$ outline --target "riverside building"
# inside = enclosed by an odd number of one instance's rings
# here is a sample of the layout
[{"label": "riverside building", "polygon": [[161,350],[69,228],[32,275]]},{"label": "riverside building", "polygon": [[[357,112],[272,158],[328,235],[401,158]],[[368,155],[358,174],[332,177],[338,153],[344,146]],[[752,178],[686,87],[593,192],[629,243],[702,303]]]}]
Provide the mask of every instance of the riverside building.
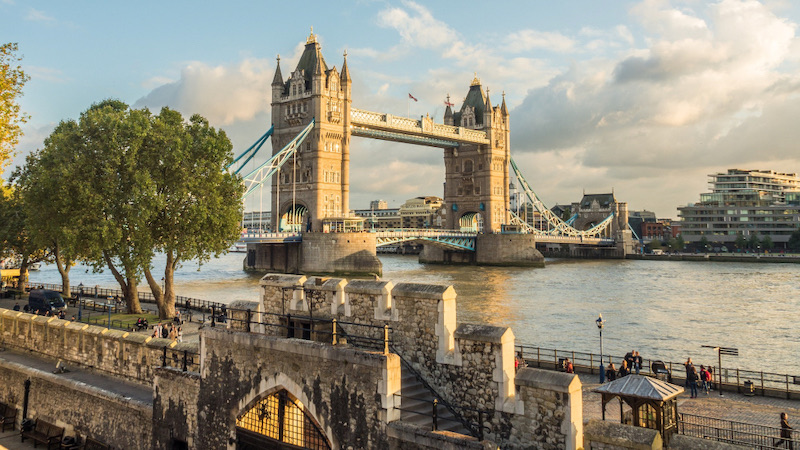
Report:
[{"label": "riverside building", "polygon": [[732,251],[739,234],[749,240],[753,235],[762,240],[768,236],[776,248],[784,248],[791,235],[800,225],[800,178],[794,173],[783,173],[774,171],[730,169],[725,173],[710,174],[711,193],[700,194],[700,202],[677,208],[682,219],[682,235],[686,243],[698,243],[705,237],[708,242]]}]

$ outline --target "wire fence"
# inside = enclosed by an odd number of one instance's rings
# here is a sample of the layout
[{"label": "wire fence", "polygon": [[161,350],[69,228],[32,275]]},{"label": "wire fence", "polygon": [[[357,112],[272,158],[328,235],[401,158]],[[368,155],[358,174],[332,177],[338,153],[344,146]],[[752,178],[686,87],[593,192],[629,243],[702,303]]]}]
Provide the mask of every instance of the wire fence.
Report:
[{"label": "wire fence", "polygon": [[791,437],[781,438],[781,428],[732,421],[681,413],[678,419],[678,434],[702,438],[759,449],[796,448],[800,445],[800,440]]},{"label": "wire fence", "polygon": [[184,372],[199,372],[200,362],[200,357],[199,353],[186,350],[182,350],[171,348],[168,346],[164,346],[162,351],[161,366],[171,368],[182,370]]},{"label": "wire fence", "polygon": [[[715,365],[706,365],[712,372],[712,388],[750,395],[757,395],[795,399],[800,398],[800,375],[793,375],[724,367],[719,371]],[[558,370],[564,370],[564,363],[567,358],[572,362],[575,372],[595,374],[599,372],[600,358],[598,354],[583,352],[545,348],[519,343],[515,346],[517,354],[521,354],[529,367],[535,367]],[[685,382],[685,363],[643,358],[640,373],[648,376],[661,377],[668,381]],[[603,361],[605,365],[613,363],[618,367],[625,356],[614,356],[605,354]],[[659,371],[657,367],[664,367],[667,371]]]}]

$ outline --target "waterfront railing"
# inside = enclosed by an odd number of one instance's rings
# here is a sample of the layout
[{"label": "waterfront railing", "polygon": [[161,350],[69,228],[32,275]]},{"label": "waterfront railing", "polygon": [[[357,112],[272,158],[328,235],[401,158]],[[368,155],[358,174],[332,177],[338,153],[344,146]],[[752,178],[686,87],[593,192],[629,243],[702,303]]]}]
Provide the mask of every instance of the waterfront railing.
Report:
[{"label": "waterfront railing", "polygon": [[[712,364],[703,364],[713,370],[712,386],[716,389],[748,395],[757,395],[790,399],[800,399],[800,376],[734,368],[721,368],[721,375],[718,368]],[[601,360],[598,354],[568,350],[563,350],[539,347],[527,344],[517,343],[516,352],[522,355],[528,366],[556,370],[564,370],[564,360],[569,357],[576,373],[598,374]],[[661,376],[677,384],[682,384],[685,380],[685,363],[656,359],[642,358],[641,374],[651,376]],[[624,357],[605,354],[603,361],[605,366],[613,362],[618,370]],[[654,373],[652,364],[657,361],[663,363],[670,375]]]},{"label": "waterfront railing", "polygon": [[780,438],[780,428],[700,416],[689,414],[679,413],[677,433],[689,436],[698,437],[753,448],[764,449],[787,448],[799,448],[800,440],[793,438]]}]

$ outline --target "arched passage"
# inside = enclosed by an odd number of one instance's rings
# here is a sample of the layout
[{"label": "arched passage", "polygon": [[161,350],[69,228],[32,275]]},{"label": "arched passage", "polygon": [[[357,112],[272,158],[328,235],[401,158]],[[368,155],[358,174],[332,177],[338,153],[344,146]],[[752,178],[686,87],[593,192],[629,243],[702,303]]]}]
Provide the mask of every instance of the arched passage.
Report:
[{"label": "arched passage", "polygon": [[460,231],[469,232],[483,232],[483,216],[479,213],[471,212],[463,214],[459,221],[459,225]]},{"label": "arched passage", "polygon": [[272,393],[257,400],[238,417],[236,423],[236,440],[238,449],[274,449],[278,450],[295,449],[330,450],[332,446],[318,423],[304,405],[285,389],[280,388]]},{"label": "arched passage", "polygon": [[303,204],[296,204],[287,208],[280,218],[279,231],[299,232],[304,230],[305,225],[309,219],[309,210]]}]

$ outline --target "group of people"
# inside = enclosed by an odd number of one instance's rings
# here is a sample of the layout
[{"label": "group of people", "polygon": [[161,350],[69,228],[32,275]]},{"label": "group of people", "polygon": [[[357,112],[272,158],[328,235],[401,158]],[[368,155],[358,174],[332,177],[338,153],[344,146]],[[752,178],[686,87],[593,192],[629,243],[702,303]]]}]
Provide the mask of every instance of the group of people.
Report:
[{"label": "group of people", "polygon": [[628,375],[632,373],[639,374],[642,367],[643,360],[638,351],[634,350],[627,353],[624,357],[618,370],[613,363],[610,363],[606,370],[605,376],[608,381],[613,381],[617,379]]},{"label": "group of people", "polygon": [[168,325],[160,323],[154,325],[153,330],[153,337],[169,339],[175,341],[182,342],[182,328],[180,324],[173,323]]},{"label": "group of people", "polygon": [[707,395],[711,389],[711,386],[713,378],[713,367],[701,365],[699,372],[692,362],[691,358],[688,358],[685,364],[686,374],[686,379],[685,384],[690,390],[690,398],[697,398],[698,394],[698,387],[702,389],[705,393]]}]

